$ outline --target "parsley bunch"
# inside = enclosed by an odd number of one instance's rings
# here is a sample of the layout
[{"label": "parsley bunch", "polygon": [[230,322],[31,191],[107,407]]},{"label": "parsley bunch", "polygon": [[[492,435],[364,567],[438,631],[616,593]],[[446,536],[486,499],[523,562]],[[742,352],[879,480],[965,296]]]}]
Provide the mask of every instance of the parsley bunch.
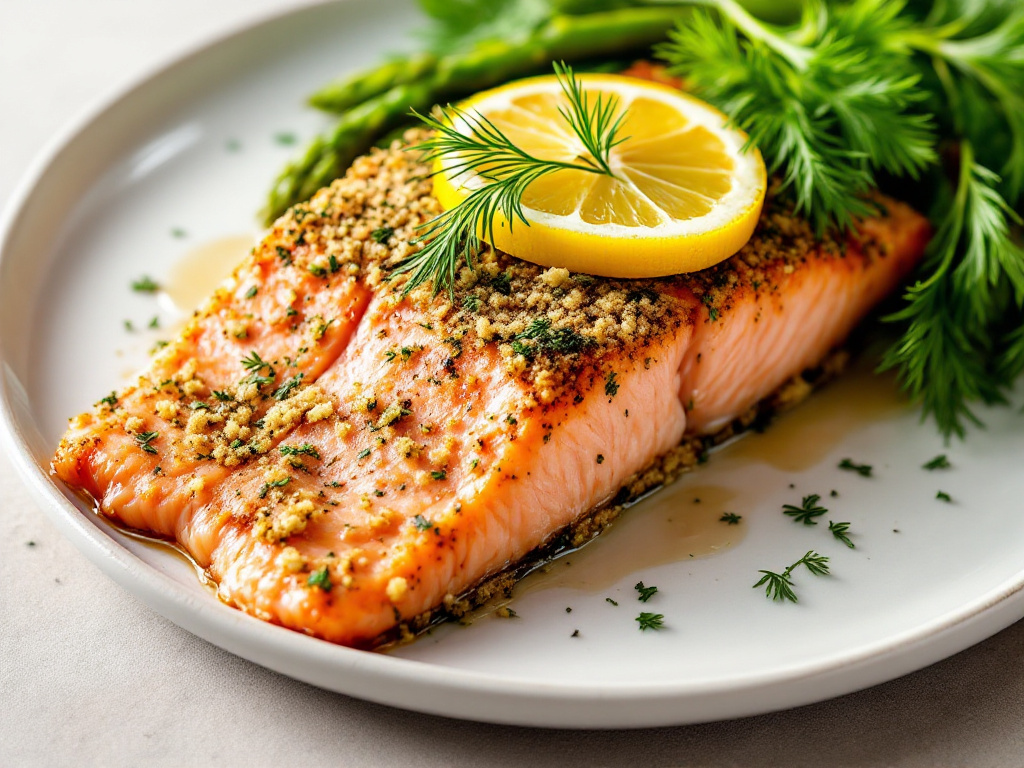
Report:
[{"label": "parsley bunch", "polygon": [[954,0],[935,4],[910,0],[853,0],[849,2],[805,1],[799,25],[784,27],[757,20],[733,0],[706,0],[703,8],[678,26],[658,53],[696,92],[724,110],[761,150],[771,170],[783,178],[783,191],[818,228],[848,228],[874,208],[866,193],[876,187],[889,188],[929,212],[937,229],[918,278],[905,294],[905,306],[888,319],[902,327],[902,336],[884,357],[883,368],[897,368],[901,382],[945,436],[963,436],[966,422],[977,422],[971,402],[999,403],[1024,366],[1024,251],[1013,237],[1024,190],[1024,8],[1019,3]]}]

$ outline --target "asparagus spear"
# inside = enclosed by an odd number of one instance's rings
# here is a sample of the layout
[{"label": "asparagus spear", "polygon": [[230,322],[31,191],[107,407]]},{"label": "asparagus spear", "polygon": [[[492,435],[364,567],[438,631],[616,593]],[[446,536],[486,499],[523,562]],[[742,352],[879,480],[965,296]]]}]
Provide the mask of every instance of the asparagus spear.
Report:
[{"label": "asparagus spear", "polygon": [[454,98],[548,66],[551,60],[573,61],[643,48],[663,39],[684,9],[678,7],[630,8],[580,15],[554,15],[521,41],[487,40],[467,52],[436,58],[427,53],[406,61],[394,60],[381,67],[331,85],[316,94],[312,100],[316,106],[344,113],[332,132],[316,137],[301,157],[288,164],[272,185],[265,211],[267,224],[291,206],[310,197],[316,190],[337,178],[358,154],[366,150],[380,136],[405,121],[411,109],[426,111],[441,100]]}]

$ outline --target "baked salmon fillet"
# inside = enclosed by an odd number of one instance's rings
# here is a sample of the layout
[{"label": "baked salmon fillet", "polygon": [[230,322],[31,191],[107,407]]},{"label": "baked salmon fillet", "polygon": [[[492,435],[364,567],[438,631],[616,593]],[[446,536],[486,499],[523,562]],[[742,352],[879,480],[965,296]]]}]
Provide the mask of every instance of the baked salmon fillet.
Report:
[{"label": "baked salmon fillet", "polygon": [[[463,269],[451,295],[422,287],[403,295],[404,276],[389,280],[389,268],[413,252],[416,227],[441,212],[417,153],[398,143],[357,160],[345,177],[287,213],[136,381],[72,420],[52,466],[64,483],[94,499],[100,513],[126,526],[178,542],[209,574],[222,600],[255,616],[337,643],[367,648],[458,608],[460,598],[518,566],[632,493],[672,477],[709,435],[720,434],[802,371],[817,366],[916,264],[930,235],[926,220],[902,203],[878,197],[879,213],[842,241],[821,237],[770,194],[753,239],[733,258],[701,273],[656,280],[613,280],[540,267],[487,249],[474,270]],[[406,142],[423,140],[422,132],[409,132]]]}]

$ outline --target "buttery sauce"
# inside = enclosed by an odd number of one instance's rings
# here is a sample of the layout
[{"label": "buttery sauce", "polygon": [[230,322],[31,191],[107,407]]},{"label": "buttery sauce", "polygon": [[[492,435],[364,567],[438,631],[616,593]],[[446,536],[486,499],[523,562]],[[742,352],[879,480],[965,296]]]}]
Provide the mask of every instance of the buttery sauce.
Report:
[{"label": "buttery sauce", "polygon": [[816,466],[848,435],[874,422],[885,420],[907,409],[907,400],[901,396],[895,375],[891,372],[877,374],[873,371],[875,356],[865,355],[836,380],[825,386],[791,411],[780,416],[763,433],[746,433],[717,452],[716,459],[726,457],[735,462],[764,462],[784,472],[800,472]]},{"label": "buttery sauce", "polygon": [[190,315],[234,269],[252,249],[255,239],[253,235],[240,235],[221,238],[199,245],[186,253],[173,267],[162,285],[163,290],[177,311],[185,315]]}]

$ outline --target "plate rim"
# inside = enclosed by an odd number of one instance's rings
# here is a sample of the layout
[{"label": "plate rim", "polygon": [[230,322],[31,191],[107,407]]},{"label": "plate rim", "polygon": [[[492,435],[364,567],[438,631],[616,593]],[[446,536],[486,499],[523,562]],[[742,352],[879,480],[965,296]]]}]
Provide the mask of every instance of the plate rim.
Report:
[{"label": "plate rim", "polygon": [[[824,700],[902,676],[966,648],[1024,617],[1024,560],[1016,573],[956,610],[950,610],[917,627],[835,657],[808,664],[794,664],[762,674],[744,674],[702,683],[659,682],[638,684],[619,682],[542,683],[493,673],[450,668],[421,661],[345,648],[267,623],[215,601],[202,600],[126,548],[70,500],[35,457],[14,411],[16,393],[10,386],[4,334],[0,332],[0,442],[42,511],[88,560],[150,608],[182,628],[234,654],[307,683],[405,709],[495,723],[549,727],[608,728],[676,725],[751,715]],[[347,5],[350,0],[297,0],[292,6],[261,12],[179,48],[124,79],[87,104],[47,141],[22,175],[0,216],[0,276],[4,271],[22,212],[31,202],[42,180],[59,169],[62,153],[117,106],[224,43],[315,8]],[[339,684],[319,678],[322,663],[356,676]],[[863,668],[864,676],[854,682],[852,671]]]}]

